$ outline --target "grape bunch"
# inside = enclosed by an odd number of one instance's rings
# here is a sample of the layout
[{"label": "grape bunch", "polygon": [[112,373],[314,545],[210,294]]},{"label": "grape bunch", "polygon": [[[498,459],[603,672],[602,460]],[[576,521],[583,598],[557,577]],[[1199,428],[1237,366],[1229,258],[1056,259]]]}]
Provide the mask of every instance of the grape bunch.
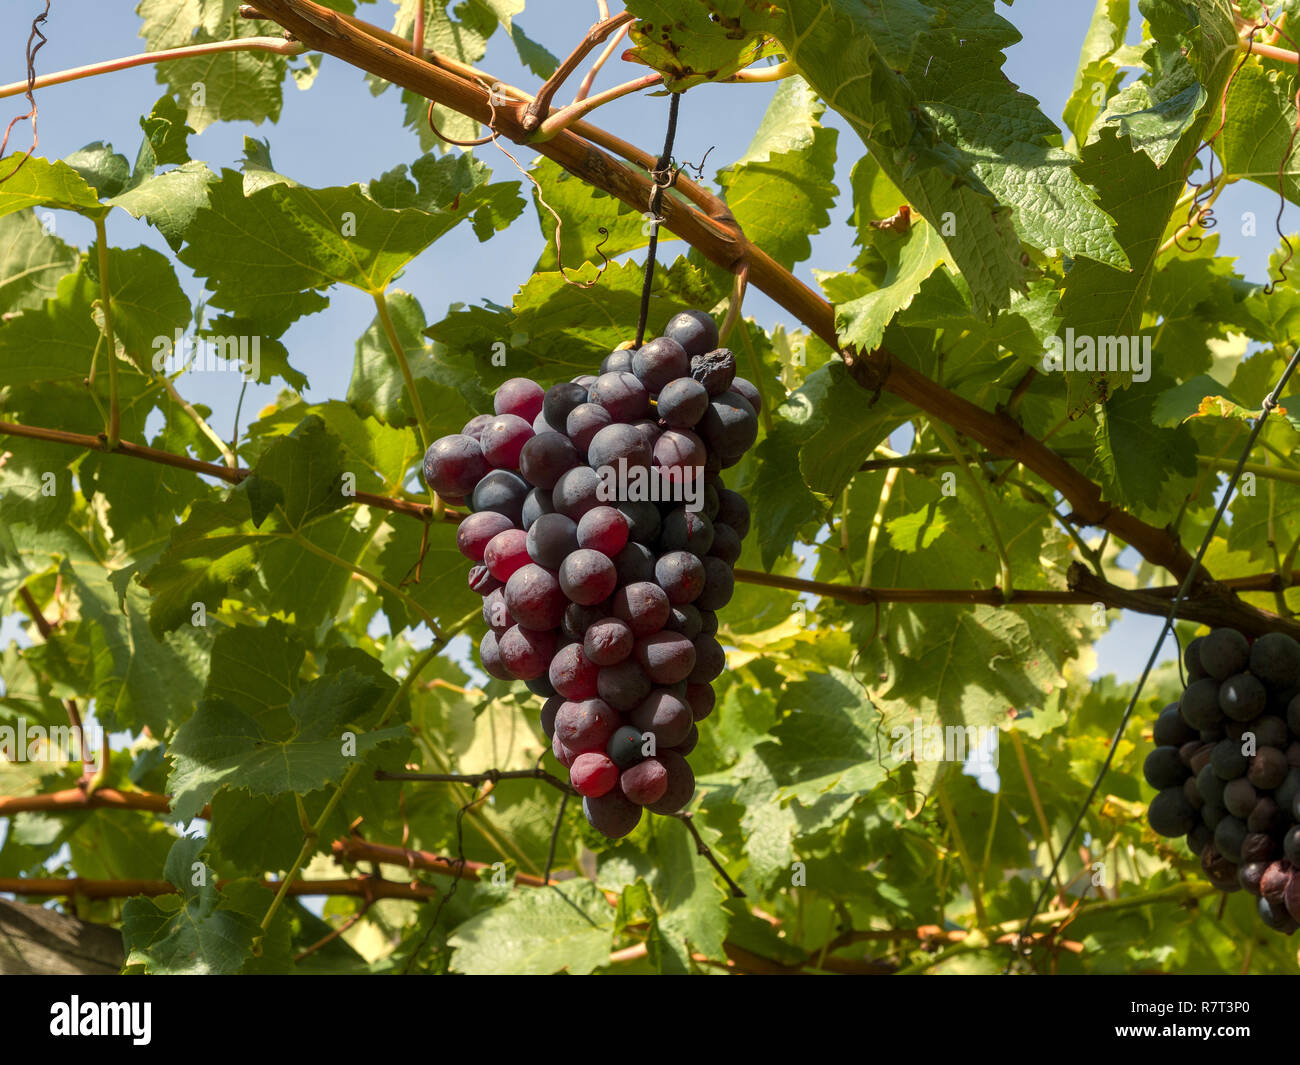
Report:
[{"label": "grape bunch", "polygon": [[482,597],[486,631],[479,645],[480,664],[494,678],[521,680],[542,699],[541,724],[596,830],[612,840],[633,831],[645,809],[664,815],[682,810],[694,795],[695,779],[686,760],[716,702],[711,682],[726,668],[716,612],[733,597],[735,564],[750,522],[748,504],[721,481],[720,471],[737,463],[756,440],[761,399],[755,385],[736,375],[735,357],[718,343],[718,326],[704,311],[686,310],[671,318],[661,335],[634,349],[624,345],[603,359],[599,375],[584,375],[548,388],[524,378],[508,379],[494,394],[494,415],[477,415],[459,432],[431,444],[422,465],[426,482],[447,503],[467,504],[471,512],[458,527],[458,547],[474,564],[468,582]]},{"label": "grape bunch", "polygon": [[1258,915],[1265,925],[1287,935],[1300,928],[1300,644],[1285,634],[1271,632],[1252,641],[1233,628],[1219,628],[1190,642],[1183,656],[1189,679],[1179,702],[1165,707],[1154,724],[1154,747],[1145,760],[1144,777],[1158,792],[1148,807],[1148,821],[1154,831],[1165,837],[1183,836],[1211,883],[1226,892],[1244,889],[1258,898]]}]

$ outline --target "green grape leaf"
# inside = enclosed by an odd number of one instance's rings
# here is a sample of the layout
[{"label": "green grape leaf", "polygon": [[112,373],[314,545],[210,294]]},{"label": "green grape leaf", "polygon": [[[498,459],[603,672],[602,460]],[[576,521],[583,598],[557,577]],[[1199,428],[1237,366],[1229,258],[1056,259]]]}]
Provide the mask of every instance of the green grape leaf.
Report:
[{"label": "green grape leaf", "polygon": [[287,709],[293,725],[287,736],[268,734],[257,720],[229,703],[204,698],[170,744],[168,754],[173,766],[168,782],[175,816],[182,819],[196,815],[219,789],[236,788],[255,795],[306,794],[342,779],[343,775],[377,747],[407,735],[405,725],[366,731],[356,724],[371,715],[386,691],[386,686],[350,668],[306,683],[293,694]]},{"label": "green grape leaf", "polygon": [[123,907],[122,924],[128,967],[139,967],[143,972],[166,975],[200,975],[238,972],[252,951],[253,942],[259,930],[258,921],[230,907],[216,886],[215,875],[200,859],[207,842],[200,838],[183,838],[176,841],[168,855],[165,868],[166,878],[177,888],[179,896],[164,896],[157,900],[141,896],[128,899]]},{"label": "green grape leaf", "polygon": [[0,216],[0,314],[11,314],[18,311],[39,308],[44,301],[55,297],[57,282],[77,267],[78,253],[44,225],[32,211],[21,211]]},{"label": "green grape leaf", "polygon": [[839,193],[834,183],[837,133],[816,121],[826,108],[802,78],[794,77],[782,81],[747,151],[733,165],[717,175],[728,206],[747,237],[785,267],[807,259],[811,251],[810,237],[830,224],[829,211]]},{"label": "green grape leaf", "polygon": [[453,971],[469,974],[546,975],[562,971],[582,976],[608,964],[612,943],[614,911],[598,888],[588,880],[576,879],[556,884],[546,889],[516,891],[503,905],[482,911],[460,924],[449,941],[453,949],[451,964]]}]

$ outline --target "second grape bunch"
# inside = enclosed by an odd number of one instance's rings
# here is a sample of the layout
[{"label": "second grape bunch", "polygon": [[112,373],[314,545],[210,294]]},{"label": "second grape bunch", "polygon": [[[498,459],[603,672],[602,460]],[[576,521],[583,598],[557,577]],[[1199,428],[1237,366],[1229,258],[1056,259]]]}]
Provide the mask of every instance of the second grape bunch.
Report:
[{"label": "second grape bunch", "polygon": [[[484,633],[478,646],[482,667],[495,678],[520,680],[544,701],[540,720],[557,760],[566,767],[589,823],[610,839],[624,836],[639,824],[643,809],[670,815],[683,809],[694,795],[695,779],[686,759],[698,741],[698,724],[715,709],[713,682],[726,668],[716,613],[734,594],[734,568],[751,521],[746,501],[724,485],[720,471],[738,463],[757,438],[761,394],[751,382],[737,376],[733,353],[718,346],[718,326],[706,312],[688,309],[674,316],[659,335],[635,350],[620,347],[604,359],[599,372],[543,388],[527,378],[510,378],[494,394],[494,415],[476,415],[461,432],[433,442],[424,458],[424,480],[446,502],[470,507],[457,532],[460,551],[473,563],[468,582],[483,598]],[[660,487],[647,499],[644,485]]]}]

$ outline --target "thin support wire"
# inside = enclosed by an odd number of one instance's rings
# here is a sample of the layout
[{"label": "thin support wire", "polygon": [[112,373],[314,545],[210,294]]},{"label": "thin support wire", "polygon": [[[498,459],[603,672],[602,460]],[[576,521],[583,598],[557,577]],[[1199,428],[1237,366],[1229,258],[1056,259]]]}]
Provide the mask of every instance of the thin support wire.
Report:
[{"label": "thin support wire", "polygon": [[653,186],[649,201],[649,210],[651,230],[646,260],[638,323],[634,348],[642,347],[647,323],[657,248],[659,226],[663,220],[659,214],[664,192],[674,182],[675,172],[671,165],[672,151],[676,133],[680,99],[680,93],[673,93],[670,97],[669,119],[663,151],[652,174]]}]

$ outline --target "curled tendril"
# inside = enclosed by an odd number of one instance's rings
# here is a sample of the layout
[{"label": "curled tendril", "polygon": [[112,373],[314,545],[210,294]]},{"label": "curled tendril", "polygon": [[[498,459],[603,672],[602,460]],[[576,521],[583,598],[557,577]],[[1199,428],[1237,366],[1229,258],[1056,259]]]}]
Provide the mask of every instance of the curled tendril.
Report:
[{"label": "curled tendril", "polygon": [[38,110],[34,94],[36,76],[35,67],[36,55],[47,41],[47,37],[41,32],[40,26],[48,20],[51,0],[45,0],[44,10],[33,19],[26,47],[27,80],[28,86],[25,93],[30,109],[25,113],[14,118],[8,123],[0,140],[0,158],[5,155],[10,135],[15,126],[21,121],[30,120],[32,128],[32,145],[22,156],[12,171],[0,178],[0,185],[12,178],[35,152],[39,143],[37,128],[37,120]]}]

